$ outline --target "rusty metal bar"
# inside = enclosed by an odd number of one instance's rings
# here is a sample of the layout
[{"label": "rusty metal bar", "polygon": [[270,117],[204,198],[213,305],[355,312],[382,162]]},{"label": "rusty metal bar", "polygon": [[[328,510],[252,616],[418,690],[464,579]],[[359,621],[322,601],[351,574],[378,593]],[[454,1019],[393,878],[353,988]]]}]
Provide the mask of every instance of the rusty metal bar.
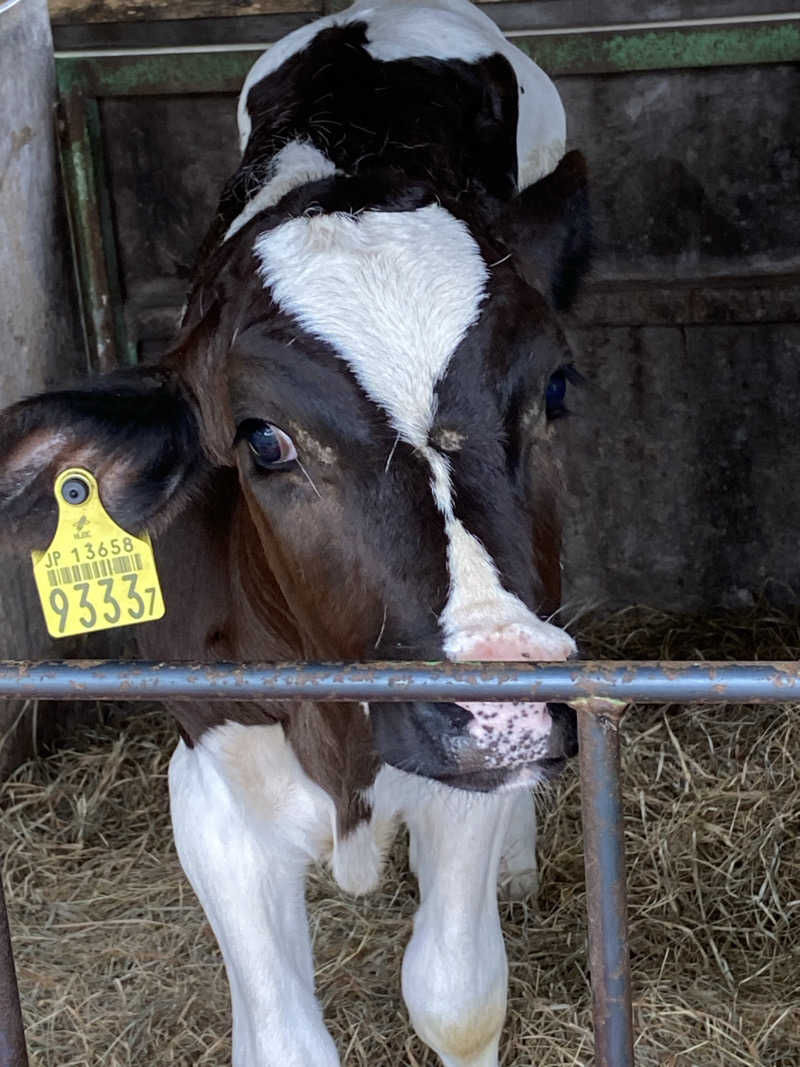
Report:
[{"label": "rusty metal bar", "polygon": [[531,701],[574,701],[587,698],[609,698],[631,703],[785,703],[800,699],[800,662],[713,663],[709,662],[581,662],[532,664],[508,663],[416,663],[388,662],[352,664],[165,663],[105,660],[69,661],[0,661],[0,700],[34,698],[42,699],[207,700],[263,701],[305,699],[324,701]]},{"label": "rusty metal bar", "polygon": [[14,963],[6,905],[2,881],[2,871],[0,871],[0,1067],[27,1067],[28,1062],[16,974]]},{"label": "rusty metal bar", "polygon": [[625,851],[620,773],[619,724],[624,705],[614,701],[577,702],[581,791],[589,951],[593,1005],[595,1067],[633,1067],[633,1037],[631,983],[627,915]]}]

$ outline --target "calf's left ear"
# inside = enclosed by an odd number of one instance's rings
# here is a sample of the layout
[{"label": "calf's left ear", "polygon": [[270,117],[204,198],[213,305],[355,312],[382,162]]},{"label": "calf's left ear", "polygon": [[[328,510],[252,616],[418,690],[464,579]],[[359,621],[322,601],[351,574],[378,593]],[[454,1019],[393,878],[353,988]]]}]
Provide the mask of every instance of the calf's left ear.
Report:
[{"label": "calf's left ear", "polygon": [[84,467],[96,477],[103,505],[119,525],[134,534],[165,527],[180,508],[207,466],[202,452],[195,415],[184,390],[173,373],[167,369],[142,367],[119,372],[77,388],[44,394],[21,401],[0,414],[0,541],[23,551],[46,548],[58,524],[53,482],[61,471],[70,467]]},{"label": "calf's left ear", "polygon": [[508,205],[499,222],[499,233],[511,252],[520,273],[557,311],[568,310],[576,297],[580,284],[589,268],[592,250],[592,231],[586,160],[579,151],[571,151],[563,157],[555,171],[520,192]]}]

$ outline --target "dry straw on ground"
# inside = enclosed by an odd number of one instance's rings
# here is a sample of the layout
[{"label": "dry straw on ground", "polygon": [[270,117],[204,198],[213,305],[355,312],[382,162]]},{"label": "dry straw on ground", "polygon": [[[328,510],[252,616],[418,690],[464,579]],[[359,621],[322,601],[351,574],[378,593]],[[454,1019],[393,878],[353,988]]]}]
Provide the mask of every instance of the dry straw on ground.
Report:
[{"label": "dry straw on ground", "polygon": [[[625,806],[638,1063],[643,1067],[800,1067],[800,708],[730,706],[704,709],[665,706],[632,710],[624,731]],[[165,772],[174,736],[166,717],[154,710],[129,719],[113,715],[105,725],[76,735],[70,747],[20,769],[4,789],[2,835],[11,918],[33,1064],[50,1067],[86,1065],[225,1065],[229,1052],[229,1010],[224,976],[214,941],[174,856],[168,820]],[[538,901],[502,905],[511,977],[503,1063],[508,1067],[564,1067],[591,1063],[590,999],[586,964],[583,873],[577,778],[573,770],[541,799],[541,888]],[[314,873],[308,890],[320,990],[327,1020],[348,1066],[433,1065],[436,1059],[411,1037],[399,993],[399,966],[415,905],[415,884],[398,841],[379,893],[357,901],[338,892],[324,872]],[[586,650],[607,658],[797,658],[800,651],[800,620],[762,612],[750,618],[699,623],[632,609],[598,625],[583,624]]]}]

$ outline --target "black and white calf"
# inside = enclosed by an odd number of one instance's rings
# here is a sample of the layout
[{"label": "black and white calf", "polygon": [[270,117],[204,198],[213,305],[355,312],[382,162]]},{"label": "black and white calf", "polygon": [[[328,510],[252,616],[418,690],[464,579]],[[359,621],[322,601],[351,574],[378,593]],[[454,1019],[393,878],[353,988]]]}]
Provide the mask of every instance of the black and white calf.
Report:
[{"label": "black and white calf", "polygon": [[[0,444],[0,514],[17,541],[45,548],[54,529],[53,481],[61,469],[79,464],[94,471],[106,507],[123,527],[154,532],[168,611],[164,620],[142,628],[142,653],[151,658],[278,660],[451,659],[564,660],[575,648],[568,634],[545,620],[559,600],[558,478],[551,451],[571,356],[555,316],[572,298],[586,264],[589,241],[585,167],[579,153],[565,154],[565,119],[558,95],[547,77],[466,0],[374,0],[306,26],[270,49],[247,78],[238,110],[244,158],[223,194],[196,272],[180,336],[162,363],[20,403],[4,414]],[[181,737],[169,773],[177,851],[223,949],[233,1001],[234,1063],[241,1067],[332,1067],[340,1061],[316,1003],[302,883],[309,863],[325,858],[343,888],[364,893],[377,883],[386,848],[401,821],[407,825],[422,899],[403,964],[402,988],[413,1026],[449,1067],[495,1066],[506,1001],[506,962],[495,897],[500,866],[522,888],[533,880],[535,823],[529,788],[558,770],[576,747],[569,709],[535,704],[176,705]]]}]

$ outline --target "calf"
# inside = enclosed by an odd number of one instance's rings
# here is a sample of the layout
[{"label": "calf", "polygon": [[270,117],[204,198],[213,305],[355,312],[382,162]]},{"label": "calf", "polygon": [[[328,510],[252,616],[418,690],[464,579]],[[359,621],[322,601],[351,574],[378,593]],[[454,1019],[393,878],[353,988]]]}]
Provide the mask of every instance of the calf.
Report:
[{"label": "calf", "polygon": [[[586,264],[589,240],[585,168],[579,153],[565,154],[564,112],[551,81],[466,0],[374,0],[310,24],[271,48],[250,71],[239,101],[242,162],[224,190],[197,268],[179,336],[162,362],[19,403],[4,414],[0,444],[0,510],[16,541],[44,549],[55,527],[54,480],[68,466],[92,470],[106,508],[123,528],[154,533],[168,608],[165,620],[142,627],[141,652],[147,657],[204,660],[564,660],[575,648],[567,633],[544,620],[559,600],[558,474],[550,451],[572,358],[555,314],[570,302]],[[576,746],[570,709],[538,704],[431,703],[336,705],[306,702],[174,706],[181,736],[169,773],[177,852],[222,947],[233,1000],[233,1062],[240,1067],[331,1067],[340,1061],[316,1003],[303,889],[307,865],[324,857],[341,887],[360,894],[374,887],[397,825],[407,824],[421,899],[401,973],[411,1024],[448,1067],[495,1066],[505,1009],[507,968],[495,897],[499,869],[523,886],[535,863],[531,786],[557,771]]]}]

